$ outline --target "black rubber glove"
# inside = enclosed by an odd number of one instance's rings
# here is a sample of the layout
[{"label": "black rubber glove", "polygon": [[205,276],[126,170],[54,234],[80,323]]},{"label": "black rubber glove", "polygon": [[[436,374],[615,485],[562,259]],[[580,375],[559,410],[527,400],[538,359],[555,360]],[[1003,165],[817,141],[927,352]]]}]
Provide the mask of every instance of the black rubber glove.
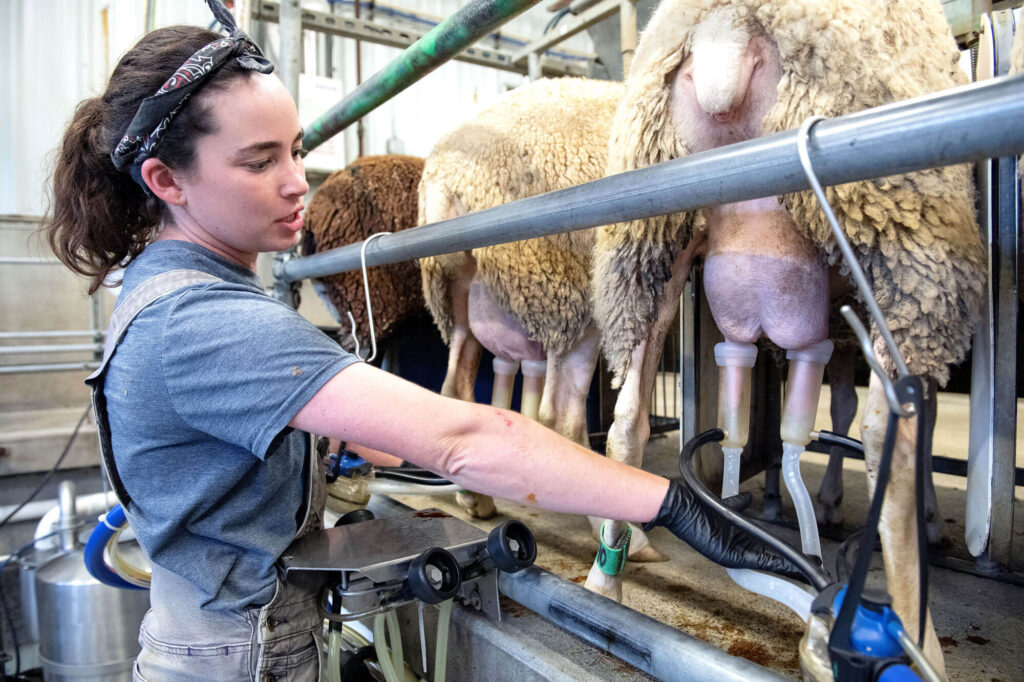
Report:
[{"label": "black rubber glove", "polygon": [[[642,525],[645,531],[657,526],[663,526],[703,555],[716,563],[729,568],[747,568],[777,573],[806,580],[793,563],[759,540],[726,520],[708,508],[685,486],[671,479],[669,488],[655,519]],[[749,504],[749,493],[743,493],[725,502],[735,509]]]}]

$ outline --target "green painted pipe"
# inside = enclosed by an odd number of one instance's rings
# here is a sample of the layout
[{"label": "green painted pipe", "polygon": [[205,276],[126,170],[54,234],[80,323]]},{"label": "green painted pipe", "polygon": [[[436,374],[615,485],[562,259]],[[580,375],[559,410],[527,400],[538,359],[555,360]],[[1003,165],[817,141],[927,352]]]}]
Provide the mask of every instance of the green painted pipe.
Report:
[{"label": "green painted pipe", "polygon": [[318,146],[389,99],[426,75],[509,20],[536,4],[540,0],[474,0],[438,25],[405,50],[393,61],[350,93],[313,123],[305,133],[302,146],[308,151]]}]

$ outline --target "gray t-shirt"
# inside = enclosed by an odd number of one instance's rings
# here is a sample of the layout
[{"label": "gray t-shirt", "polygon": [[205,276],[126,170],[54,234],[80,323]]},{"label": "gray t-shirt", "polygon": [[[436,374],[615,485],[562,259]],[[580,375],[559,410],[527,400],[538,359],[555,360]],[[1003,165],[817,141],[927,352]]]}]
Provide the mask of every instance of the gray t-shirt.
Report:
[{"label": "gray t-shirt", "polygon": [[357,360],[291,308],[267,296],[254,273],[192,243],[162,240],[148,246],[125,270],[121,299],[150,277],[175,268],[201,270],[225,281],[184,288],[153,303],[136,317],[111,360],[104,384],[114,457],[121,478],[132,501],[129,510],[133,528],[153,562],[194,584],[199,602],[205,609],[236,609],[268,603],[276,586],[274,563],[294,537],[304,506],[306,437],[286,424],[330,378]]}]

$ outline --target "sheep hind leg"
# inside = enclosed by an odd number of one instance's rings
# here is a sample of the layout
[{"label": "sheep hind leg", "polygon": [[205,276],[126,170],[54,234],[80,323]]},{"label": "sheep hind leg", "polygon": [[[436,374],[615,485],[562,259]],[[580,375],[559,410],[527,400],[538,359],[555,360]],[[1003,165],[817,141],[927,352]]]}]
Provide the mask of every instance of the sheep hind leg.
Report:
[{"label": "sheep hind leg", "polygon": [[[833,433],[846,436],[856,416],[858,401],[854,381],[854,368],[857,350],[854,346],[845,344],[836,347],[826,367],[830,388],[830,413]],[[844,448],[834,445],[830,450],[827,468],[817,495],[815,509],[818,524],[824,526],[841,526],[843,518],[840,505],[843,498],[843,483],[842,476],[843,468]]]},{"label": "sheep hind leg", "polygon": [[[473,391],[481,353],[481,346],[479,342],[467,328],[465,332],[468,338],[461,345],[461,352],[456,359],[460,366],[454,373],[452,383],[458,392],[452,397],[473,402],[474,398]],[[465,490],[456,493],[456,502],[462,508],[473,518],[488,519],[494,516],[497,512],[493,497]],[[456,345],[455,336],[453,332],[453,357]],[[449,365],[449,373],[452,373],[451,359]],[[444,386],[448,386],[448,378]]]},{"label": "sheep hind leg", "polygon": [[[441,393],[446,396],[472,402],[474,401],[474,387],[479,365],[482,347],[479,341],[470,330],[468,316],[468,281],[463,277],[455,282],[452,289],[454,323],[452,333],[447,370]],[[471,517],[485,519],[493,517],[497,512],[493,499],[489,496],[467,491],[461,491],[456,494],[456,501]]]},{"label": "sheep hind leg", "polygon": [[[925,513],[927,528],[928,544],[934,546],[945,546],[949,544],[944,521],[937,507],[937,498],[935,490],[931,456],[926,461],[927,468],[925,490],[926,494],[925,505]],[[926,384],[925,415],[927,422],[925,433],[929,440],[926,452],[931,453],[931,448],[937,414],[937,382],[933,379],[927,379]]]},{"label": "sheep hind leg", "polygon": [[[633,351],[615,407],[614,420],[608,432],[607,457],[639,468],[642,463],[644,448],[650,435],[649,410],[662,349],[677,308],[679,299],[692,263],[693,251],[698,244],[693,243],[688,251],[679,253],[673,263],[671,279],[665,284],[657,310],[657,316],[646,336]],[[621,602],[622,581],[621,574],[613,576],[604,573],[595,559],[585,584],[585,588]],[[603,525],[603,540],[611,548],[627,526],[624,522],[610,520]]]},{"label": "sheep hind leg", "polygon": [[[889,593],[892,597],[894,609],[912,638],[916,639],[919,613],[918,555],[914,476],[914,456],[916,436],[916,421],[912,419],[900,421],[893,451],[891,473],[882,508],[879,530]],[[889,409],[880,380],[872,374],[861,429],[864,445],[869,494],[873,497],[889,414]],[[926,617],[924,647],[924,653],[940,675],[945,676],[943,656],[929,612]]]},{"label": "sheep hind leg", "polygon": [[[589,448],[589,439],[586,410],[586,403],[598,358],[600,345],[600,333],[593,324],[583,334],[572,349],[549,360],[538,418],[542,424],[577,443]],[[628,556],[630,560],[640,562],[653,562],[667,560],[665,556],[653,547],[643,530],[634,524],[630,524],[632,533]],[[588,519],[595,539],[599,539],[600,529],[603,519],[591,515]]]}]

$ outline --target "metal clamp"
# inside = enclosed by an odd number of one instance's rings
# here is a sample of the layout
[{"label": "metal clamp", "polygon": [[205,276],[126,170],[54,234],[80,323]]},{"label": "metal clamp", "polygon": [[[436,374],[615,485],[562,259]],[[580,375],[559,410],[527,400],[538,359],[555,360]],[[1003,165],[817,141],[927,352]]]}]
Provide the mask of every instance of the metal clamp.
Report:
[{"label": "metal clamp", "polygon": [[273,261],[273,271],[274,281],[271,291],[272,297],[297,310],[301,300],[300,292],[301,288],[301,280],[287,281],[283,276],[284,267],[290,261],[297,258],[295,246],[288,250],[275,253]]},{"label": "metal clamp", "polygon": [[[857,260],[850,244],[841,228],[814,170],[809,155],[808,146],[811,130],[817,123],[827,119],[821,116],[810,116],[800,127],[797,139],[799,157],[806,176],[832,229],[833,235],[852,274],[859,292],[876,324],[895,365],[900,377],[909,376],[909,371],[888,327],[864,273]],[[902,418],[914,417],[914,410],[905,408],[899,401],[893,383],[875,355],[866,329],[848,305],[840,310],[859,340],[866,359],[872,370],[879,378],[883,386],[891,411]]]}]

